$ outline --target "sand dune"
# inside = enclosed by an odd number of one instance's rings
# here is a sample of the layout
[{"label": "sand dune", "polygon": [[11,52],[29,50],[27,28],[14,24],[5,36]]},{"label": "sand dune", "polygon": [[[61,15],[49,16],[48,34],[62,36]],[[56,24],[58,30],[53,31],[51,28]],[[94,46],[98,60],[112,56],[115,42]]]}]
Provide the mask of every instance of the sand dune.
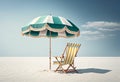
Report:
[{"label": "sand dune", "polygon": [[[0,57],[0,82],[120,82],[120,57],[77,57],[75,60],[75,66],[76,66],[79,73],[69,73],[67,74],[54,72],[53,70],[57,67],[56,65],[52,65],[52,71],[48,71],[49,63],[48,57]],[[54,61],[54,58],[51,59]]]}]

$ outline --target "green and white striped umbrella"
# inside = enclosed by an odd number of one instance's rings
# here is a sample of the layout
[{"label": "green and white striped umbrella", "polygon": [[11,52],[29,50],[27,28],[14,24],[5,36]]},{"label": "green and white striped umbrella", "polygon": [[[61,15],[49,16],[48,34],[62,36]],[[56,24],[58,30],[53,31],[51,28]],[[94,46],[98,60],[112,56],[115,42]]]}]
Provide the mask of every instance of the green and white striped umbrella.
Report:
[{"label": "green and white striped umbrella", "polygon": [[28,24],[22,28],[22,34],[25,35],[35,37],[47,37],[45,36],[49,37],[50,35],[50,31],[51,33],[51,37],[66,37],[64,38],[68,37],[79,36],[80,32],[79,30],[73,23],[66,19],[62,17],[57,16],[59,17],[57,17],[48,15],[49,16],[41,16],[34,19]]},{"label": "green and white striped umbrella", "polygon": [[42,37],[50,37],[50,58],[49,56],[50,60],[50,70],[51,68],[51,37],[65,37],[63,38],[78,37],[80,35],[80,31],[78,27],[77,29],[77,26],[76,26],[70,21],[69,20],[59,16],[53,16],[49,15],[47,16],[40,16],[34,19],[28,24],[23,27],[22,28],[22,34],[26,36],[35,37],[39,38]]}]

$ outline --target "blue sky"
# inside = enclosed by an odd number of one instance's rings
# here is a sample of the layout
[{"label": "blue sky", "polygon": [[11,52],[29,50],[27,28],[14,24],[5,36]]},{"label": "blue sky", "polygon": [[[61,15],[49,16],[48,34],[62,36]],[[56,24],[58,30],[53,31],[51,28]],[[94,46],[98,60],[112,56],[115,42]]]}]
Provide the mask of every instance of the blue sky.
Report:
[{"label": "blue sky", "polygon": [[43,15],[47,15],[51,14],[55,16],[61,16],[70,20],[79,27],[81,33],[80,37],[76,38],[67,39],[61,38],[52,39],[52,54],[53,56],[62,54],[62,53],[67,42],[73,42],[82,44],[82,45],[78,54],[78,56],[87,56],[91,57],[96,56],[109,56],[107,57],[114,56],[120,56],[120,5],[120,1],[118,0],[0,0],[0,33],[1,37],[0,42],[0,56],[2,57],[11,56],[9,57],[18,56],[48,56],[49,50],[49,39],[47,38],[36,38],[25,37],[21,35],[21,27],[28,23],[34,18]]}]

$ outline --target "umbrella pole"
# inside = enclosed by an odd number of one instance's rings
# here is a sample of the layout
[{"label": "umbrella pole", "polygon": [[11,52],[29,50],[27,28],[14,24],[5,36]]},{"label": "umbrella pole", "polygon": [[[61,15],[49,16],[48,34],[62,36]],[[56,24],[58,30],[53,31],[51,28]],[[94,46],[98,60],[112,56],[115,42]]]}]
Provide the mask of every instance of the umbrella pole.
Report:
[{"label": "umbrella pole", "polygon": [[50,33],[50,47],[49,51],[50,49],[49,54],[49,70],[51,70],[51,31]]}]

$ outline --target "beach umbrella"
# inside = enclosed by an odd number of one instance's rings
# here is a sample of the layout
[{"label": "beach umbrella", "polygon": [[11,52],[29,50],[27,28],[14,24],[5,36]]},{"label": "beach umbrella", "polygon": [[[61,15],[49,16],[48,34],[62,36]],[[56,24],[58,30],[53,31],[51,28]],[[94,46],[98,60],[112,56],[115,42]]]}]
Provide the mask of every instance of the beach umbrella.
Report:
[{"label": "beach umbrella", "polygon": [[80,35],[80,32],[79,27],[78,29],[76,25],[75,25],[69,20],[59,16],[53,16],[50,15],[46,16],[40,16],[34,19],[29,23],[26,25],[22,27],[22,35],[33,37],[38,38],[44,37],[48,37],[50,39],[50,43],[49,47],[50,45],[49,58],[49,68],[51,71],[51,38],[54,37],[60,37],[67,38],[76,37]]}]

